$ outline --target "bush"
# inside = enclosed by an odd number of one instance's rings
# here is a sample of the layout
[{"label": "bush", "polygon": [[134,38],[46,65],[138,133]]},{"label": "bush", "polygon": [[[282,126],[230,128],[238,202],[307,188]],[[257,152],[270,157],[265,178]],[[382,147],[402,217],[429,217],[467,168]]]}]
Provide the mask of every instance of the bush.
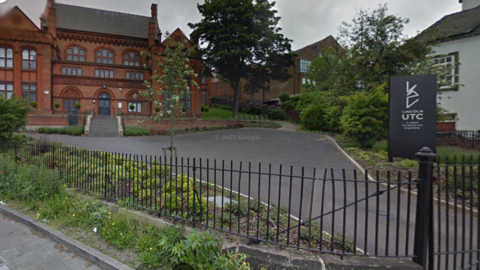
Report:
[{"label": "bush", "polygon": [[60,103],[56,101],[53,103],[54,107],[58,109],[60,107]]},{"label": "bush", "polygon": [[68,126],[59,128],[49,127],[42,127],[38,128],[37,132],[43,134],[65,134],[75,136],[79,136],[83,134],[84,134],[84,126],[80,125],[75,125],[77,126]]},{"label": "bush", "polygon": [[80,102],[76,102],[75,105],[74,105],[77,110],[79,110],[81,107],[81,103]]},{"label": "bush", "polygon": [[306,109],[301,113],[301,117],[302,123],[305,128],[309,130],[324,130],[325,126],[325,111],[323,105],[319,103],[312,105]]},{"label": "bush", "polygon": [[33,101],[31,103],[30,101],[30,106],[34,108],[37,108],[38,104],[37,102]]},{"label": "bush", "polygon": [[340,131],[340,119],[342,115],[343,110],[341,106],[328,106],[328,104],[324,111],[325,112],[324,121],[324,130],[327,131],[332,132],[336,132]]},{"label": "bush", "polygon": [[246,111],[247,114],[254,115],[260,115],[262,114],[262,110],[260,108],[256,107],[251,107],[253,108],[250,108],[247,110]]},{"label": "bush", "polygon": [[383,85],[371,91],[358,92],[343,98],[346,102],[347,106],[344,109],[340,120],[341,128],[344,134],[352,137],[359,141],[362,147],[371,148],[374,144],[375,140],[386,136],[388,124],[388,97],[384,90]]},{"label": "bush", "polygon": [[266,112],[268,119],[275,120],[282,120],[286,119],[286,114],[284,110],[278,109],[268,109]]},{"label": "bush", "polygon": [[288,101],[290,97],[290,94],[288,92],[284,92],[280,94],[279,97],[279,98],[282,103]]},{"label": "bush", "polygon": [[295,107],[296,110],[300,113],[305,109],[309,107],[312,104],[317,103],[317,101],[321,98],[322,94],[322,92],[316,91],[308,91],[310,92],[305,92],[300,95],[297,103]]},{"label": "bush", "polygon": [[25,104],[25,100],[15,98],[7,99],[0,97],[0,140],[7,140],[12,137],[13,133],[24,127],[27,122],[27,116],[30,109]]},{"label": "bush", "polygon": [[124,131],[124,135],[127,136],[137,136],[150,135],[150,133],[147,129],[143,127],[131,126],[126,126]]},{"label": "bush", "polygon": [[210,108],[207,106],[203,104],[201,106],[201,111],[204,112],[209,112]]}]

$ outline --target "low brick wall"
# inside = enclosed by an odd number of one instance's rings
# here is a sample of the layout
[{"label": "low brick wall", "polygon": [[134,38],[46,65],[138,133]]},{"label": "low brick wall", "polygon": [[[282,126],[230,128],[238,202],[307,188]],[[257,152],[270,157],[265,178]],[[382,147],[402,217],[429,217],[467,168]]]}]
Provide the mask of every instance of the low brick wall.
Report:
[{"label": "low brick wall", "polygon": [[[44,126],[68,126],[69,123],[68,119],[68,115],[29,115],[27,119],[27,127],[30,126],[35,126],[39,127]],[[83,116],[79,116],[79,124],[81,124],[83,120]]]},{"label": "low brick wall", "polygon": [[[231,120],[221,120],[199,119],[177,119],[174,124],[175,129],[190,129],[194,128],[215,127],[233,125],[239,124],[245,121]],[[157,122],[151,119],[146,120],[142,123],[138,122],[145,119],[134,118],[130,118],[126,117],[124,120],[125,126],[142,126],[148,129],[153,128],[157,130],[168,130],[171,128],[171,124],[170,120],[160,120]]]}]

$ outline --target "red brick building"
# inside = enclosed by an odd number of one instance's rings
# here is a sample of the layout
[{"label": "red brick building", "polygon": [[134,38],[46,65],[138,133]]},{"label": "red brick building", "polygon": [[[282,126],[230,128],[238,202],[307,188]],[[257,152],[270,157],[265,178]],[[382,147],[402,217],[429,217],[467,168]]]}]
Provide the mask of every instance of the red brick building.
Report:
[{"label": "red brick building", "polygon": [[[7,15],[0,19],[0,90],[7,98],[14,94],[38,103],[35,113],[48,114],[66,112],[78,101],[81,105],[81,113],[93,109],[96,114],[112,115],[116,109],[126,114],[148,116],[155,112],[150,101],[134,99],[134,94],[145,89],[143,82],[151,77],[151,71],[144,68],[146,59],[140,55],[142,51],[161,53],[165,48],[157,17],[157,4],[152,4],[150,17],[115,12],[56,3],[52,0],[48,0],[46,8],[40,19],[40,29],[16,6]],[[186,109],[186,116],[200,116],[202,99],[206,99],[208,88],[207,81],[199,75],[197,82],[201,89],[194,91],[189,97],[182,101]],[[170,36],[174,42],[187,41],[187,48],[194,45],[181,30],[177,29]],[[201,74],[203,64],[199,58],[191,57],[190,63],[196,73]],[[55,105],[61,104],[57,109]],[[134,104],[134,109],[129,105]]]},{"label": "red brick building", "polygon": [[[270,91],[266,92],[261,91],[253,95],[244,94],[243,89],[245,85],[244,79],[240,83],[240,90],[239,97],[240,101],[246,100],[250,100],[256,103],[261,104],[262,101],[276,99],[283,92],[287,92],[293,95],[300,94],[302,91],[302,85],[312,83],[310,79],[307,78],[305,73],[311,63],[312,60],[320,55],[325,48],[332,47],[340,48],[340,46],[332,35],[295,51],[294,52],[297,56],[295,59],[293,66],[289,67],[289,72],[291,76],[286,82],[272,81],[270,84]],[[213,97],[226,97],[233,100],[233,90],[231,87],[229,82],[214,81],[210,87],[210,95]]]}]

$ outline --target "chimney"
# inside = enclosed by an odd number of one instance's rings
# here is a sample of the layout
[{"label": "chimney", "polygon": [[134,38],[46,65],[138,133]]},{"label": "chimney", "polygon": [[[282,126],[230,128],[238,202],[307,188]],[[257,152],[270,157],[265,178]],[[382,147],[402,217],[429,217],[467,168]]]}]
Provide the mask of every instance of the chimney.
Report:
[{"label": "chimney", "polygon": [[48,11],[47,9],[48,27],[48,32],[54,37],[52,38],[56,38],[57,22],[56,10],[54,6],[55,2],[54,0],[49,0],[47,1],[47,5]]},{"label": "chimney", "polygon": [[157,22],[157,4],[152,3],[151,8],[151,15],[155,22],[156,20]]},{"label": "chimney", "polygon": [[155,43],[155,22],[150,22],[149,24],[148,41],[148,45],[150,49]]}]

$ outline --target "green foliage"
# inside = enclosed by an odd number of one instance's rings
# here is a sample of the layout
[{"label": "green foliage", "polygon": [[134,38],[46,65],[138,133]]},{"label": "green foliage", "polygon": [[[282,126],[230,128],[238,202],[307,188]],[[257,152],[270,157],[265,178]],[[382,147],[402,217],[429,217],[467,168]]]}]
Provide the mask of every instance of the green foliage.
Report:
[{"label": "green foliage", "polygon": [[299,95],[299,98],[295,108],[299,113],[302,113],[302,111],[310,106],[310,105],[318,102],[322,96],[322,92],[316,91],[309,91],[303,93]]},{"label": "green foliage", "polygon": [[74,105],[77,110],[81,108],[81,103],[80,102],[76,102],[75,105]]},{"label": "green foliage", "polygon": [[267,83],[272,80],[285,81],[289,78],[288,68],[294,64],[294,55],[291,51],[291,41],[282,35],[278,26],[280,17],[276,16],[277,12],[274,8],[275,3],[264,0],[255,1],[251,0],[244,1],[228,0],[212,0],[196,6],[203,17],[200,22],[188,25],[193,29],[192,38],[199,40],[201,45],[197,52],[205,59],[204,63],[209,70],[213,70],[222,77],[229,80],[234,92],[234,116],[237,116],[238,108],[240,79],[245,79],[247,83],[244,90],[249,93],[254,93],[260,91],[268,91]]},{"label": "green foliage", "polygon": [[13,133],[17,131],[26,125],[27,121],[27,116],[29,111],[29,107],[25,105],[25,101],[21,99],[13,98],[7,99],[3,97],[0,97],[0,140],[7,140],[12,137]]},{"label": "green foliage", "polygon": [[268,118],[268,119],[273,120],[282,120],[286,119],[286,115],[284,110],[278,109],[268,109],[267,111],[266,109],[266,114]]},{"label": "green foliage", "polygon": [[36,108],[37,108],[38,104],[37,102],[33,101],[31,101],[30,104],[31,107]]},{"label": "green foliage", "polygon": [[284,92],[280,94],[279,97],[279,98],[282,103],[289,100],[290,96],[291,95],[287,92]]},{"label": "green foliage", "polygon": [[135,108],[135,104],[130,104],[130,107],[129,105],[130,110],[134,110]]},{"label": "green foliage", "polygon": [[202,215],[206,214],[207,204],[207,200],[200,194],[195,190],[200,186],[193,178],[189,178],[186,174],[180,174],[175,178],[167,183],[162,190],[162,198],[164,198],[161,203],[167,202],[165,206],[171,213],[183,213],[186,217],[194,214],[201,213]]},{"label": "green foliage", "polygon": [[210,109],[211,108],[203,104],[201,106],[201,111],[204,112],[209,112]]},{"label": "green foliage", "polygon": [[360,142],[363,147],[372,147],[375,139],[379,139],[386,135],[388,124],[388,97],[384,90],[384,87],[377,87],[376,89],[370,92],[364,91],[355,93],[344,98],[347,104],[343,111],[340,121],[342,130],[344,134],[355,138]]},{"label": "green foliage", "polygon": [[135,244],[137,225],[135,221],[132,217],[124,215],[118,215],[113,215],[107,220],[105,220],[103,228],[99,228],[99,235],[109,243],[113,245],[120,250],[130,248],[134,246]]},{"label": "green foliage", "polygon": [[124,131],[124,135],[127,136],[142,136],[146,135],[146,136],[150,135],[150,133],[147,129],[143,127],[133,126],[126,126]]},{"label": "green foliage", "polygon": [[301,116],[302,123],[305,128],[309,130],[325,130],[324,125],[325,127],[325,112],[324,107],[321,103],[317,103],[310,106],[304,110],[302,111]]},{"label": "green foliage", "polygon": [[282,109],[287,110],[292,109],[296,109],[297,104],[300,98],[300,95],[295,95],[297,96],[292,96],[286,101],[282,103]]},{"label": "green foliage", "polygon": [[[210,108],[208,112],[203,112],[202,114],[202,118],[207,119],[211,118],[222,119],[227,119],[233,116],[232,108],[228,106],[228,109],[223,106],[221,107],[213,108],[215,107]],[[239,112],[237,116],[245,117],[250,116],[249,114]]]},{"label": "green foliage", "polygon": [[42,127],[38,128],[37,132],[43,134],[65,134],[75,136],[79,136],[84,134],[84,126],[82,125],[78,125],[74,126],[68,126],[59,128],[53,127]]},{"label": "green foliage", "polygon": [[208,231],[201,233],[194,231],[186,237],[183,236],[183,230],[173,227],[164,230],[156,246],[148,257],[144,252],[144,257],[148,258],[152,261],[152,266],[163,266],[169,269],[182,265],[188,265],[195,269],[216,269],[235,270],[239,269],[243,270],[250,269],[249,265],[245,262],[246,256],[243,254],[235,254],[228,252],[226,255],[221,252],[221,246],[219,241],[214,238],[212,233]]},{"label": "green foliage", "polygon": [[54,107],[58,109],[60,107],[60,103],[56,101],[53,103]]}]

